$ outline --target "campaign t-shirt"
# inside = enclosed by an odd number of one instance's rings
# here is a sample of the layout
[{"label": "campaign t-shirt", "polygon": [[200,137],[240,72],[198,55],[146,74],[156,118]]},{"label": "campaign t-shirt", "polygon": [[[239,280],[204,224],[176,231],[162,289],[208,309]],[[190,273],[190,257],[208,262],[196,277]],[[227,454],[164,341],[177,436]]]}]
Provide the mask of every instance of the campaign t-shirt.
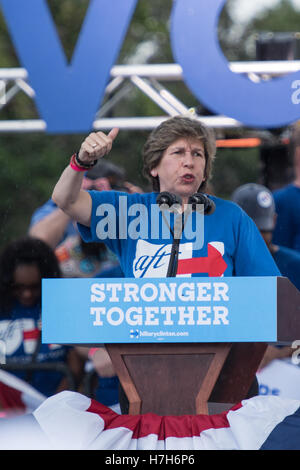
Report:
[{"label": "campaign t-shirt", "polygon": [[[0,314],[0,340],[4,342],[5,346],[5,356],[6,364],[13,366],[14,364],[23,365],[30,363],[40,337],[41,325],[41,308],[39,304],[32,307],[25,307],[16,302],[11,311],[7,314]],[[55,393],[59,384],[63,377],[63,373],[53,370],[41,371],[32,372],[30,384],[44,395],[49,396]],[[69,347],[57,345],[40,344],[36,358],[37,363],[49,363],[53,365],[56,362],[65,362]],[[11,373],[26,381],[27,372],[23,370],[10,370]]]},{"label": "campaign t-shirt", "polygon": [[[33,215],[32,215],[30,223],[29,228],[33,228],[32,227],[59,208],[58,207],[52,200],[53,199],[50,199],[34,211]],[[67,237],[72,236],[77,234],[77,232],[74,224],[71,220],[67,225],[62,239],[59,243],[63,242]]]},{"label": "campaign t-shirt", "polygon": [[[174,230],[178,221],[178,214],[171,214],[167,211],[161,211],[156,203],[157,193],[131,194],[109,191],[90,191],[92,202],[91,227],[77,224],[81,235],[85,241],[103,241],[118,257],[125,277],[166,277],[171,253]],[[255,224],[241,208],[234,203],[209,195],[217,207],[213,214],[204,216],[195,211],[189,214],[184,224],[179,249],[177,276],[217,277],[222,276],[280,276],[280,273]]]}]

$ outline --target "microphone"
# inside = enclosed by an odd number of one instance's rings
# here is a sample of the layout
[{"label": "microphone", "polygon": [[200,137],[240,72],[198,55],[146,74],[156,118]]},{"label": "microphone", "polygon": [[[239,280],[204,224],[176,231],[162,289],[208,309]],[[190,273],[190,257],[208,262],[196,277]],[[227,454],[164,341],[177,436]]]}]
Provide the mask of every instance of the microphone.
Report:
[{"label": "microphone", "polygon": [[[182,201],[180,197],[174,194],[167,192],[162,192],[157,196],[156,201],[162,211],[162,215],[166,222],[173,237],[173,240],[171,249],[170,258],[167,271],[167,277],[176,277],[178,261],[179,251],[179,247],[182,233],[183,229],[183,212],[181,215],[180,212],[182,205]],[[177,217],[174,223],[174,232],[172,231],[166,218],[164,214],[164,210],[167,210],[173,213],[177,213]]]},{"label": "microphone", "polygon": [[[156,201],[156,203],[160,206],[164,206],[163,208],[171,211],[172,212],[178,212],[179,206],[181,207],[182,203],[182,201],[180,197],[172,193],[166,192],[162,192],[157,196]],[[176,204],[176,207],[172,207],[175,206]]]},{"label": "microphone", "polygon": [[214,212],[216,207],[214,201],[209,198],[208,196],[203,193],[195,193],[194,195],[190,196],[188,200],[188,204],[192,206],[192,211],[197,211],[198,210],[197,205],[202,204],[204,209],[204,215],[210,215]]}]

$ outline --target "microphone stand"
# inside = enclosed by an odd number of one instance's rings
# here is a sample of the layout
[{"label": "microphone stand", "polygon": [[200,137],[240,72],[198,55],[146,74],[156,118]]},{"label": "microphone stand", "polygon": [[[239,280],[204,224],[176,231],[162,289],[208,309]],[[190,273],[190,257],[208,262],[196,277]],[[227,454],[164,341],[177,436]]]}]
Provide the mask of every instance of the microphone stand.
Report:
[{"label": "microphone stand", "polygon": [[[172,247],[171,250],[167,273],[167,277],[175,277],[177,273],[179,250],[180,241],[182,236],[184,222],[184,212],[180,213],[181,205],[181,199],[180,197],[168,192],[163,192],[158,195],[156,202],[160,206],[163,218],[168,226],[169,230],[173,237]],[[174,221],[174,232],[173,232],[166,219],[164,212],[164,209],[173,212],[175,217],[175,212],[177,212],[177,217]],[[179,208],[176,208],[176,205],[179,205]]]},{"label": "microphone stand", "polygon": [[176,239],[174,238],[173,240],[171,252],[170,257],[167,274],[167,277],[176,277],[178,262],[179,249],[180,239]]},{"label": "microphone stand", "polygon": [[[183,214],[178,215],[174,223],[174,230],[173,239],[170,257],[167,274],[167,277],[176,277],[178,264],[179,248],[180,243],[183,229],[184,216],[184,212]],[[178,222],[179,219],[179,224]]]},{"label": "microphone stand", "polygon": [[[169,230],[173,237],[173,239],[167,273],[167,277],[176,277],[178,264],[179,251],[179,247],[184,227],[185,219],[186,215],[184,210],[182,213],[178,213],[174,223],[174,234],[169,225]],[[202,193],[196,193],[189,197],[188,203],[189,213],[195,211],[199,211],[198,206],[202,207],[201,212],[205,215],[211,215],[215,210],[215,203],[204,194]],[[179,202],[178,197],[173,194],[167,192],[163,192],[158,196],[157,201],[161,208],[164,206],[170,208],[174,204]],[[164,210],[162,208],[162,215],[165,220]]]}]

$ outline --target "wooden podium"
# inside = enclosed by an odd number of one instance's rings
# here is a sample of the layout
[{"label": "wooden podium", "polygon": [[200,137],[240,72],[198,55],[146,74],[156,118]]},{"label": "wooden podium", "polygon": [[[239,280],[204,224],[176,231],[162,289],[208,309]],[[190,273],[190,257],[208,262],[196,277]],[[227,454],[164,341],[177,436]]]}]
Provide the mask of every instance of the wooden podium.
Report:
[{"label": "wooden podium", "polygon": [[[234,404],[239,402],[246,397],[267,347],[267,343],[191,343],[105,344],[110,356],[123,389],[129,401],[129,414],[144,414],[149,412],[161,415],[208,414],[228,409]],[[287,278],[277,277],[277,342],[290,345],[296,339],[300,339],[300,293]]]},{"label": "wooden podium", "polygon": [[300,338],[300,293],[286,277],[261,277],[196,278],[136,279],[43,279],[42,298],[42,343],[80,345],[91,347],[105,344],[129,403],[129,414],[142,414],[150,412],[162,415],[178,415],[220,412],[247,397],[268,343],[290,344]]}]

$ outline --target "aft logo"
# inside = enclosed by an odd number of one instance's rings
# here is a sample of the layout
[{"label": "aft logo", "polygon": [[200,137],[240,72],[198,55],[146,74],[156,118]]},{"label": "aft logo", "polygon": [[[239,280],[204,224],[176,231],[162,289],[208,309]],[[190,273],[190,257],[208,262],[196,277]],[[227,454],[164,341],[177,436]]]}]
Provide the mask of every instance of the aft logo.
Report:
[{"label": "aft logo", "polygon": [[[166,277],[169,263],[172,245],[170,244],[156,244],[150,243],[144,240],[138,240],[136,247],[136,253],[133,265],[133,273],[135,278],[152,277]],[[192,243],[186,243],[181,245],[178,259],[191,258],[192,256]]]},{"label": "aft logo", "polygon": [[[204,273],[211,277],[220,277],[224,275],[227,265],[223,258],[224,254],[224,242],[212,242],[207,244],[207,256],[201,257],[193,257],[193,244],[189,243],[181,244],[178,259],[178,264],[177,277],[183,276],[188,278],[193,274]],[[133,265],[133,273],[135,278],[152,277],[166,277],[170,258],[172,244],[159,245],[150,243],[144,240],[138,240],[136,248],[136,253]]]}]

